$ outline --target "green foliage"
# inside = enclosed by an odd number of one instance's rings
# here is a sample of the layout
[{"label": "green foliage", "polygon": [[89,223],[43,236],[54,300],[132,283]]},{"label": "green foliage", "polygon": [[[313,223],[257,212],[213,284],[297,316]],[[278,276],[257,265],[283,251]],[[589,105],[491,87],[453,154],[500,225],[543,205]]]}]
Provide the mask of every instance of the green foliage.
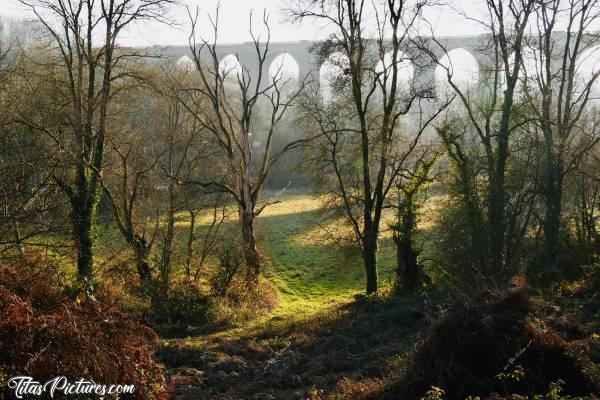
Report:
[{"label": "green foliage", "polygon": [[412,171],[408,172],[409,177],[399,177],[396,182],[397,198],[395,206],[396,210],[396,219],[394,223],[389,225],[396,248],[396,275],[395,292],[399,294],[410,294],[422,289],[426,282],[431,280],[425,274],[418,260],[422,248],[417,244],[418,225],[421,207],[424,201],[424,193],[433,180],[431,176],[431,171],[439,156],[436,151],[431,154],[426,154],[416,161]]},{"label": "green foliage", "polygon": [[434,260],[433,268],[441,272],[443,279],[439,279],[444,285],[462,290],[476,291],[479,280],[479,267],[483,250],[479,246],[480,237],[473,231],[472,217],[465,205],[456,199],[450,198],[445,202],[445,206],[438,211],[438,219],[436,241],[431,250],[431,256]]},{"label": "green foliage", "polygon": [[432,386],[425,394],[424,396],[419,399],[422,400],[443,400],[445,395],[445,391],[442,389],[438,387],[434,386]]},{"label": "green foliage", "polygon": [[596,264],[586,265],[582,266],[583,275],[583,279],[588,282],[589,285],[597,290],[600,290],[600,263],[594,263]]},{"label": "green foliage", "polygon": [[548,392],[544,395],[538,395],[534,396],[533,400],[570,400],[573,398],[567,395],[563,395],[563,386],[566,382],[560,380],[551,383]]},{"label": "green foliage", "polygon": [[518,365],[515,368],[509,371],[504,371],[495,376],[501,380],[513,381],[518,382],[522,380],[525,376],[525,371],[522,366]]}]

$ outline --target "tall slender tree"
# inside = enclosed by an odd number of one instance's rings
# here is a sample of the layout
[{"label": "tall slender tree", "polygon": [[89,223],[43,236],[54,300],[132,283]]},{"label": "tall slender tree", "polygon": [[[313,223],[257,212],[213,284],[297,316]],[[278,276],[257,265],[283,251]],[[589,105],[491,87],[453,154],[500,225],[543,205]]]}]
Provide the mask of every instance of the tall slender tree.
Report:
[{"label": "tall slender tree", "polygon": [[[409,48],[426,2],[411,3],[405,0],[392,0],[384,2],[382,6],[362,0],[346,0],[328,1],[298,0],[290,3],[288,14],[293,21],[312,20],[329,24],[335,29],[328,39],[317,49],[323,60],[331,59],[342,74],[335,81],[333,87],[338,97],[328,105],[316,102],[308,103],[305,112],[324,141],[326,149],[326,164],[334,171],[336,191],[355,236],[361,246],[366,277],[366,294],[376,293],[378,286],[377,259],[379,233],[385,201],[398,173],[404,168],[406,161],[417,144],[422,133],[440,109],[424,122],[418,131],[408,131],[412,137],[402,152],[398,146],[402,117],[412,111],[414,105],[421,104],[417,100],[430,94],[429,88],[407,87],[401,86],[402,67],[408,56],[402,52]],[[345,174],[342,147],[352,143],[359,157],[352,165],[359,165],[357,173]],[[375,26],[375,35],[369,36],[368,31],[370,26]],[[335,53],[341,53],[342,57],[336,57]]]},{"label": "tall slender tree", "polygon": [[[592,99],[597,95],[596,82],[600,73],[597,67],[585,72],[584,64],[594,59],[594,53],[598,51],[598,35],[592,32],[600,18],[600,3],[596,0],[540,1],[536,11],[537,23],[528,42],[532,50],[532,60],[527,67],[525,90],[542,137],[543,149],[543,166],[541,190],[545,205],[543,221],[544,237],[544,259],[548,271],[557,270],[560,247],[560,234],[563,196],[566,174],[574,169],[584,154],[600,140],[600,134],[591,112]],[[559,25],[567,26],[563,32],[559,32]]]},{"label": "tall slender tree", "polygon": [[[446,72],[447,81],[458,101],[464,108],[466,121],[475,132],[484,153],[487,186],[486,188],[484,232],[488,239],[482,243],[480,262],[484,265],[478,266],[485,281],[505,268],[507,242],[506,241],[507,223],[506,213],[508,197],[506,180],[507,166],[510,150],[511,137],[524,121],[516,117],[515,107],[516,90],[519,79],[522,74],[523,56],[530,19],[535,10],[536,0],[485,0],[486,13],[484,19],[477,19],[473,16],[464,14],[467,18],[483,26],[491,39],[486,48],[489,52],[488,66],[475,96],[465,86],[461,85],[455,76],[455,67],[451,62],[445,63],[432,51],[428,52]],[[457,149],[458,143],[449,135],[442,137],[455,162],[467,164],[459,165],[459,170],[466,171],[471,160],[467,159],[465,149]],[[443,44],[434,37],[430,42],[445,51]],[[438,130],[443,135],[453,131],[446,128]],[[420,48],[426,51],[432,47],[422,44]],[[477,236],[477,231],[471,234]]]},{"label": "tall slender tree", "polygon": [[[272,168],[285,153],[305,143],[307,139],[301,138],[287,142],[279,151],[272,151],[274,137],[280,132],[279,125],[305,85],[306,79],[288,79],[282,71],[282,64],[273,76],[268,75],[266,61],[269,54],[271,37],[267,14],[263,15],[263,22],[266,32],[264,43],[255,34],[252,27],[252,13],[250,17],[250,33],[254,46],[258,75],[253,77],[245,66],[239,66],[239,70],[233,66],[221,65],[217,53],[219,14],[218,8],[215,17],[211,19],[214,35],[212,42],[202,39],[197,43],[196,32],[198,13],[191,15],[192,27],[190,45],[201,84],[187,90],[190,96],[182,97],[182,103],[195,117],[201,127],[211,133],[220,150],[223,171],[221,180],[191,180],[187,182],[207,187],[218,188],[231,195],[237,204],[246,264],[252,278],[257,278],[260,272],[260,256],[257,248],[255,232],[255,220],[269,203],[260,204],[261,190]],[[253,146],[253,134],[261,140],[261,146]],[[202,108],[192,106],[199,101],[207,102],[207,106]]]},{"label": "tall slender tree", "polygon": [[101,191],[101,180],[107,135],[107,124],[114,86],[122,83],[127,77],[126,61],[132,56],[141,56],[119,48],[118,39],[129,25],[144,19],[164,19],[166,7],[175,0],[19,0],[30,9],[51,36],[50,44],[55,50],[47,61],[58,65],[65,90],[56,89],[65,97],[59,100],[60,104],[67,104],[68,112],[64,122],[56,130],[25,120],[31,127],[47,134],[58,143],[59,147],[66,155],[65,173],[55,175],[54,179],[68,198],[73,239],[77,256],[78,277],[88,290],[93,290],[93,259],[97,207]]}]

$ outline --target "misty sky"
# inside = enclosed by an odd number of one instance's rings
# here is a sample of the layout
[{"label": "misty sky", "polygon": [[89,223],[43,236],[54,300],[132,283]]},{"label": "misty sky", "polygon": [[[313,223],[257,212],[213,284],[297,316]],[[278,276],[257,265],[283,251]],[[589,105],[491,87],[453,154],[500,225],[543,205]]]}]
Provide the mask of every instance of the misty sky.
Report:
[{"label": "misty sky", "polygon": [[[264,9],[269,13],[272,36],[272,41],[278,42],[322,39],[326,35],[327,27],[315,25],[314,21],[300,25],[291,25],[285,22],[282,13],[282,9],[285,5],[285,0],[221,0],[220,34],[219,43],[239,43],[249,41],[249,12],[254,9],[255,23],[259,23]],[[130,29],[122,39],[122,44],[135,46],[160,45],[186,45],[189,33],[189,20],[185,5],[190,6],[193,10],[198,5],[201,14],[199,34],[205,36],[211,34],[206,17],[207,13],[213,13],[219,0],[183,0],[181,5],[172,9],[170,17],[179,25],[174,27],[155,23],[144,22]],[[482,31],[475,23],[465,20],[456,13],[447,8],[439,9],[426,14],[435,29],[437,35],[471,35]],[[0,0],[0,15],[7,15],[15,17],[31,17],[30,13],[15,0]],[[475,13],[478,9],[473,0],[460,0],[460,7]]]}]

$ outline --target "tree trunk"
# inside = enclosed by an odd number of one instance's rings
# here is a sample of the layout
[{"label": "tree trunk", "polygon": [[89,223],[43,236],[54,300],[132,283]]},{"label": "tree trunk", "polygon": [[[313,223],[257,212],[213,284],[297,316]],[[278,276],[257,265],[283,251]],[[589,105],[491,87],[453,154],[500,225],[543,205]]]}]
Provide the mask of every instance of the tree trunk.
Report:
[{"label": "tree trunk", "polygon": [[489,181],[488,210],[488,239],[490,263],[489,264],[488,278],[492,275],[499,273],[504,267],[505,234],[506,226],[505,216],[506,198],[505,178],[506,172],[506,163],[509,151],[510,125],[514,96],[514,89],[517,81],[516,78],[509,81],[505,93],[502,105],[501,120],[497,135],[497,147],[495,161],[493,156],[488,151],[488,162],[490,172]]},{"label": "tree trunk", "polygon": [[93,290],[93,260],[94,230],[96,219],[96,208],[92,201],[87,201],[75,201],[72,205],[72,209],[71,220],[77,257],[77,267],[78,277],[88,290]]},{"label": "tree trunk", "polygon": [[547,150],[547,167],[545,183],[545,194],[546,206],[544,222],[545,261],[548,272],[552,274],[557,272],[560,241],[560,227],[562,207],[562,167],[560,162],[552,150]]},{"label": "tree trunk", "polygon": [[137,272],[139,276],[140,281],[140,285],[147,290],[151,288],[152,284],[152,278],[151,269],[148,260],[150,250],[147,245],[145,240],[141,237],[137,237],[133,239],[132,248],[133,246],[136,262],[136,266]]},{"label": "tree trunk", "polygon": [[363,259],[366,276],[366,294],[369,295],[377,292],[378,288],[377,265],[377,231],[371,227],[370,229],[365,229],[363,241]]},{"label": "tree trunk", "polygon": [[507,152],[507,145],[501,137],[499,140],[496,165],[490,180],[488,203],[488,236],[490,252],[490,270],[485,272],[490,275],[496,274],[501,271],[504,265],[504,236],[506,225],[504,215],[506,199],[504,180]]},{"label": "tree trunk", "polygon": [[412,199],[412,195],[407,194],[405,199],[398,205],[398,224],[393,235],[393,239],[396,246],[397,269],[396,273],[399,281],[398,290],[401,286],[403,291],[410,294],[418,290],[421,284],[421,278],[422,274],[417,259],[418,253],[414,246],[414,230],[416,223],[415,207]]},{"label": "tree trunk", "polygon": [[498,273],[502,269],[503,261],[505,222],[504,214],[505,204],[504,175],[504,169],[501,171],[497,171],[497,173],[490,181],[488,204],[488,236],[490,252],[490,270],[485,273],[492,274]]},{"label": "tree trunk", "polygon": [[25,255],[25,251],[20,231],[20,228],[19,223],[16,219],[13,224],[14,235],[15,245],[17,249],[18,253],[20,257],[24,257]]},{"label": "tree trunk", "polygon": [[248,277],[254,280],[258,279],[260,271],[260,256],[256,247],[256,241],[254,231],[254,223],[255,217],[253,211],[248,207],[240,209],[240,222],[242,226],[242,238],[246,265],[248,269]]},{"label": "tree trunk", "polygon": [[149,264],[146,257],[136,257],[136,265],[138,274],[140,279],[140,283],[144,289],[150,289],[152,286],[151,272]]},{"label": "tree trunk", "polygon": [[171,265],[172,251],[172,246],[174,235],[174,217],[170,216],[167,226],[166,232],[163,238],[162,252],[161,257],[161,269],[160,273],[161,277],[161,287],[160,289],[163,296],[167,296],[170,280]]},{"label": "tree trunk", "polygon": [[192,260],[194,256],[194,244],[196,240],[196,233],[195,235],[196,227],[196,221],[197,213],[191,210],[188,210],[190,217],[190,223],[189,227],[187,244],[186,265],[186,277],[189,281],[191,278],[191,268]]},{"label": "tree trunk", "polygon": [[397,247],[397,258],[400,262],[397,267],[398,269],[397,273],[399,273],[402,278],[402,287],[406,293],[410,294],[416,292],[421,285],[421,277],[422,273],[417,261],[417,254],[414,250],[411,243],[409,243],[404,239]]},{"label": "tree trunk", "polygon": [[166,231],[163,236],[160,266],[160,292],[163,297],[163,301],[167,299],[169,290],[172,259],[172,251],[174,236],[174,228],[176,208],[175,201],[175,187],[176,183],[172,180],[169,186],[169,206]]}]

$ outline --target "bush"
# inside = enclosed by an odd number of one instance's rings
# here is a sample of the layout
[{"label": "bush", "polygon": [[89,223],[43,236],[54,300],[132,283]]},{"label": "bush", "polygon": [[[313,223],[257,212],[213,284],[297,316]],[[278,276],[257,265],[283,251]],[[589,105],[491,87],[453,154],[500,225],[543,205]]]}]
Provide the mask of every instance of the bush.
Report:
[{"label": "bush", "polygon": [[101,384],[134,384],[136,388],[133,399],[164,399],[162,370],[152,356],[157,344],[157,336],[151,329],[140,323],[135,315],[121,311],[117,306],[98,300],[72,301],[62,294],[57,287],[57,281],[40,279],[44,276],[55,276],[56,266],[41,259],[28,259],[20,263],[0,265],[0,370],[5,376],[28,375],[41,382],[62,375],[73,381],[82,378]]},{"label": "bush", "polygon": [[443,315],[435,321],[429,334],[419,344],[405,374],[387,393],[387,399],[408,398],[419,398],[434,385],[445,391],[445,399],[464,399],[469,395],[488,396],[492,393],[512,393],[532,396],[536,393],[544,393],[551,383],[563,378],[565,391],[574,395],[584,395],[595,392],[599,387],[587,373],[590,362],[585,348],[578,343],[567,343],[561,336],[532,317],[532,306],[526,289],[519,289],[506,293],[484,291],[473,301],[458,302]]},{"label": "bush", "polygon": [[30,302],[33,308],[42,312],[47,312],[51,311],[64,301],[65,295],[59,290],[61,283],[57,264],[46,260],[40,257],[28,256],[20,260],[10,263],[0,263],[0,284],[18,296]]},{"label": "bush", "polygon": [[269,282],[264,279],[260,278],[255,282],[250,283],[240,276],[236,276],[225,296],[216,296],[211,299],[211,306],[209,319],[214,326],[231,326],[236,324],[254,319],[266,312],[273,309],[277,305],[278,299],[276,288]]},{"label": "bush", "polygon": [[592,291],[596,293],[600,291],[600,263],[596,263],[594,264],[582,266],[583,275],[585,280],[586,281],[590,291]]},{"label": "bush", "polygon": [[485,233],[482,226],[479,235],[474,233],[473,220],[461,198],[450,197],[447,204],[439,210],[437,228],[434,238],[435,242],[430,247],[428,256],[433,260],[432,267],[436,283],[450,287],[457,287],[464,292],[473,293],[482,287],[481,282],[481,263],[484,257]]},{"label": "bush", "polygon": [[236,325],[241,322],[249,321],[274,308],[277,304],[277,291],[273,285],[264,279],[260,278],[256,281],[247,281],[245,273],[237,273],[227,279],[226,290],[217,289],[213,287],[210,291],[201,289],[198,285],[191,282],[183,282],[170,288],[168,298],[155,302],[148,318],[161,334],[175,337],[179,337],[208,332]]},{"label": "bush", "polygon": [[250,274],[245,263],[243,248],[239,240],[231,239],[221,244],[217,249],[219,257],[219,264],[211,280],[211,307],[209,319],[213,325],[225,326],[253,319],[259,315],[275,307],[278,301],[277,292],[273,285],[260,277],[256,278]]},{"label": "bush", "polygon": [[212,326],[210,319],[211,307],[211,297],[193,282],[182,282],[170,288],[167,298],[154,301],[148,316],[149,320],[161,335],[173,337],[178,337],[189,336],[191,327],[195,329],[200,328],[200,331],[204,331],[209,330]]}]

